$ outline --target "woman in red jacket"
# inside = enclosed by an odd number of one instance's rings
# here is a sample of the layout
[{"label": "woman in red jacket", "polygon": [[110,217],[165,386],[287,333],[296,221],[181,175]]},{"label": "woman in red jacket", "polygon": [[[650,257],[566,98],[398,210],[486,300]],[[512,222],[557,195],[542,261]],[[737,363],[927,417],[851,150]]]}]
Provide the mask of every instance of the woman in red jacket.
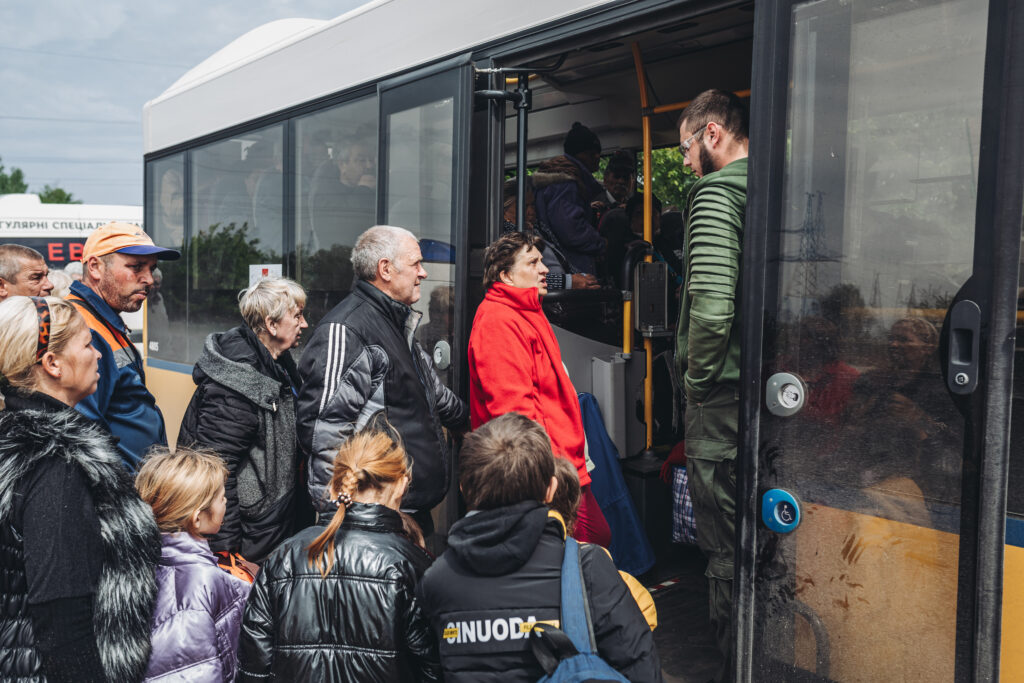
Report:
[{"label": "woman in red jacket", "polygon": [[591,491],[585,451],[585,438],[577,394],[563,364],[557,340],[541,307],[540,298],[547,293],[546,276],[548,269],[541,260],[542,240],[531,233],[509,232],[487,247],[484,258],[484,285],[487,292],[477,311],[469,341],[470,403],[472,427],[476,428],[493,418],[511,412],[519,413],[543,425],[551,441],[554,455],[566,458],[576,467],[583,495],[575,535],[578,540],[607,546],[610,541],[610,529]]}]

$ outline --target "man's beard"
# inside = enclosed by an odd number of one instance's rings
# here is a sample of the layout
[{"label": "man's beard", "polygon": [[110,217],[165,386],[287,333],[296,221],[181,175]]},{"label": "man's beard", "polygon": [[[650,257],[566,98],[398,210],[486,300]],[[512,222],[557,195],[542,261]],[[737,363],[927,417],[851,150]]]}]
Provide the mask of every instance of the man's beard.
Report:
[{"label": "man's beard", "polygon": [[702,175],[706,175],[719,170],[716,166],[710,154],[710,153],[704,145],[700,145],[700,160]]},{"label": "man's beard", "polygon": [[[111,285],[106,284],[101,281],[99,291],[101,296],[111,308],[118,312],[137,312],[141,308],[146,299],[136,300],[132,298],[138,290],[127,296],[121,294]],[[146,291],[143,287],[140,291]]]}]

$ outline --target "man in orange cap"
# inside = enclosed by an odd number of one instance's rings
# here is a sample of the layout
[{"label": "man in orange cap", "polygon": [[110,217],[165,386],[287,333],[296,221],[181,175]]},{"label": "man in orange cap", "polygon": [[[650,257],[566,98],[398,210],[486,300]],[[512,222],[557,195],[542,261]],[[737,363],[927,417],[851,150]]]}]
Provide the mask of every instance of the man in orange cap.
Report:
[{"label": "man in orange cap", "polygon": [[92,331],[93,344],[100,353],[98,386],[95,393],[78,403],[76,409],[103,426],[119,440],[117,445],[127,468],[134,473],[145,453],[153,444],[166,444],[164,420],[152,394],[146,389],[142,357],[130,340],[130,331],[120,317],[120,312],[134,312],[140,309],[154,284],[154,272],[158,259],[175,260],[181,256],[177,251],[158,247],[140,227],[129,223],[113,222],[100,227],[89,236],[83,249],[83,275],[81,281],[72,283],[69,299],[81,312]]}]

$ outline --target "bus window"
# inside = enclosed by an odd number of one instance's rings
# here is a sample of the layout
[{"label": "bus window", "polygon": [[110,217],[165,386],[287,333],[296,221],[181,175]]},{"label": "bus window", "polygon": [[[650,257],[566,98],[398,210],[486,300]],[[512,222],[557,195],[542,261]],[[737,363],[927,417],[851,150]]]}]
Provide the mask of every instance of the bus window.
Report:
[{"label": "bus window", "polygon": [[188,256],[184,248],[184,154],[179,154],[147,164],[146,230],[157,244],[181,250],[184,257],[177,261],[161,261],[153,290],[147,301],[147,349],[150,357],[175,362],[186,362],[185,336],[180,333],[186,325],[186,309]]},{"label": "bus window", "polygon": [[250,265],[281,265],[283,256],[283,217],[282,126],[273,126],[208,145],[194,151],[191,157],[192,229],[189,247],[189,313],[187,363],[197,359],[207,333],[229,329],[239,323],[237,297],[240,290],[248,286]]},{"label": "bus window", "polygon": [[377,136],[378,103],[376,96],[351,102],[296,120],[296,242],[295,275],[308,292],[307,318],[312,326],[350,291],[353,279],[350,257],[356,238],[375,223],[376,201]]},{"label": "bus window", "polygon": [[[420,238],[427,278],[421,285],[422,296],[417,309],[426,313],[418,331],[418,338],[430,354],[439,343],[451,347],[453,340],[455,271],[452,217],[452,178],[453,174],[454,100],[449,96],[426,104],[387,114],[385,121],[387,128],[387,194],[385,198],[386,223],[409,229]],[[450,385],[452,380],[448,364],[437,368],[440,379]]]}]

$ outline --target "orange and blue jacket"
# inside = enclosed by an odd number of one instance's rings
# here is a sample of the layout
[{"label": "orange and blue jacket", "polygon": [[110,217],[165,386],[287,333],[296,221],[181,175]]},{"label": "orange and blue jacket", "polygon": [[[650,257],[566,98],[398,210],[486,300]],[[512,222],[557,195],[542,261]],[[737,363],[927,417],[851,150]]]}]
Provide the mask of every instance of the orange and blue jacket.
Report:
[{"label": "orange and blue jacket", "polygon": [[162,414],[154,398],[146,387],[142,358],[129,339],[129,330],[121,319],[96,292],[79,282],[74,282],[67,298],[83,316],[92,333],[93,345],[102,355],[98,362],[100,375],[96,391],[78,403],[76,409],[87,417],[100,424],[118,440],[117,445],[125,465],[132,472],[136,471],[142,458],[150,447],[156,444],[166,444],[165,426]]}]

